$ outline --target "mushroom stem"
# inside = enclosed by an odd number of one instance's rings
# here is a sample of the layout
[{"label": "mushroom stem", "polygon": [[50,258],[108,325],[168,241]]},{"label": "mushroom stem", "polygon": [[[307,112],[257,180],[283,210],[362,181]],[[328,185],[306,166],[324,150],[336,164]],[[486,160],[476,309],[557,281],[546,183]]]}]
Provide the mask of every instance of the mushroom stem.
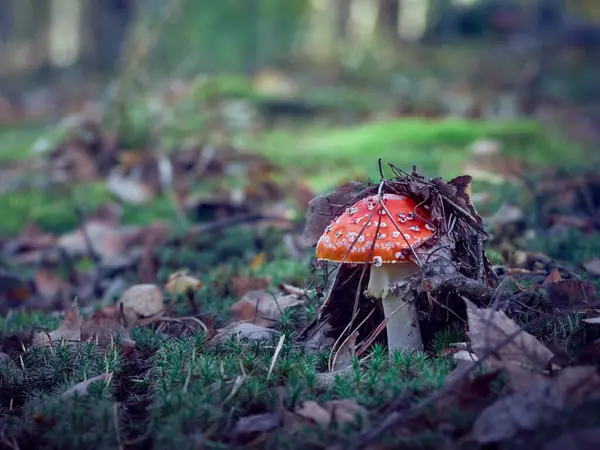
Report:
[{"label": "mushroom stem", "polygon": [[419,271],[419,267],[412,263],[402,263],[400,264],[384,264],[379,267],[371,266],[369,283],[367,287],[366,294],[374,297],[381,298],[385,317],[388,321],[386,326],[389,352],[397,349],[402,350],[422,350],[423,346],[418,319],[417,311],[414,303],[406,302],[401,298],[393,296],[389,291],[390,284],[399,283]]}]

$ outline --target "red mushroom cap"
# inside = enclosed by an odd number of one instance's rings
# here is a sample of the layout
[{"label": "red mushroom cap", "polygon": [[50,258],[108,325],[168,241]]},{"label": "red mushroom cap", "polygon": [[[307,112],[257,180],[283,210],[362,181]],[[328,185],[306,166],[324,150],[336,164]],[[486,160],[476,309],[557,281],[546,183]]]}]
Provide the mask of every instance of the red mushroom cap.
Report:
[{"label": "red mushroom cap", "polygon": [[[317,244],[316,254],[318,259],[341,262],[350,247],[352,247],[343,263],[373,263],[377,264],[394,263],[406,263],[410,262],[411,247],[416,248],[433,236],[435,230],[433,226],[428,223],[431,219],[430,213],[409,197],[393,194],[383,194],[383,201],[392,218],[388,214],[379,203],[378,195],[371,196],[360,200],[329,224]],[[370,260],[367,261],[373,245],[374,247]],[[375,236],[379,222],[379,235]],[[365,222],[367,225],[361,235]]]}]

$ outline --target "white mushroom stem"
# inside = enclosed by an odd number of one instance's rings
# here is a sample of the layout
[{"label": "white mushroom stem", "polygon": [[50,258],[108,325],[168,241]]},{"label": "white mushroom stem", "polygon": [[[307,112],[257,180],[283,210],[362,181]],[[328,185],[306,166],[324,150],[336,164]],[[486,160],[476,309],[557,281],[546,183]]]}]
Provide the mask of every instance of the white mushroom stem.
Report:
[{"label": "white mushroom stem", "polygon": [[397,349],[402,350],[422,350],[423,346],[418,319],[417,310],[414,303],[406,302],[401,298],[393,296],[390,292],[389,288],[391,284],[400,283],[420,270],[415,263],[401,263],[399,264],[383,264],[379,267],[371,266],[369,282],[365,293],[371,297],[381,298],[385,317],[388,321],[386,326],[389,352]]}]

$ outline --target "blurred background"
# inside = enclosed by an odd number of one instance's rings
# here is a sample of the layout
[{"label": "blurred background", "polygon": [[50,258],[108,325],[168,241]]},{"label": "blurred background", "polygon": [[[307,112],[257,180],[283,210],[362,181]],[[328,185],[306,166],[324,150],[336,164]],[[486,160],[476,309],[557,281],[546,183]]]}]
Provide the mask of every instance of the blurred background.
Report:
[{"label": "blurred background", "polygon": [[[115,195],[127,204],[130,196],[116,191],[134,189],[132,182],[151,184],[151,199],[162,198],[160,183],[170,183],[178,195],[176,210],[207,179],[207,173],[180,176],[175,159],[191,149],[209,149],[208,155],[232,156],[224,150],[247,151],[278,167],[280,180],[299,179],[311,197],[349,179],[379,178],[377,157],[409,170],[414,163],[428,176],[472,174],[479,188],[493,197],[528,173],[548,167],[589,166],[600,131],[599,91],[600,3],[592,0],[168,0],[3,0],[0,9],[0,161],[4,166],[3,178],[13,180],[32,168],[33,154],[38,160],[38,178],[3,183],[3,192],[37,188],[69,179],[94,188],[91,204],[101,204]],[[46,218],[46,201],[40,200],[34,208],[14,199],[15,227],[27,218]],[[149,174],[146,160],[158,161],[160,155],[171,157],[171,182]],[[240,179],[245,170],[234,165],[223,179]],[[116,171],[130,183],[115,186]],[[78,150],[60,145],[78,139]],[[55,162],[51,171],[38,158]]]},{"label": "blurred background", "polygon": [[392,107],[406,111],[414,108],[433,113],[440,108],[453,114],[494,116],[533,113],[545,102],[576,102],[593,113],[598,91],[596,59],[600,42],[600,4],[593,0],[287,0],[225,0],[217,2],[205,0],[113,0],[101,1],[55,0],[4,0],[0,8],[0,120],[5,121],[56,117],[68,112],[80,112],[85,101],[101,95],[108,82],[130,70],[137,83],[153,87],[186,83],[201,75],[236,74],[254,77],[255,88],[280,95],[293,93],[294,89],[339,86],[367,88],[384,93]]}]

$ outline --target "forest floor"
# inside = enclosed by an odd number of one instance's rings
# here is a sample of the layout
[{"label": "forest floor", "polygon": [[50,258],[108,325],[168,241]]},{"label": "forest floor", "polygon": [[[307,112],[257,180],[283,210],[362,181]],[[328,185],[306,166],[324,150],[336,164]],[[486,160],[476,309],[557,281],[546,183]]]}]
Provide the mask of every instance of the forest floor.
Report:
[{"label": "forest floor", "polygon": [[[404,116],[364,110],[365,99],[331,109],[336,100],[328,100],[324,111],[290,105],[283,120],[266,99],[207,99],[195,90],[194,103],[176,102],[151,121],[132,107],[130,128],[74,119],[50,127],[12,126],[3,130],[0,148],[0,310],[0,441],[2,448],[242,448],[491,448],[558,448],[599,439],[600,362],[597,291],[600,275],[600,184],[587,149],[558,134],[556,128],[527,119],[499,120]],[[405,182],[410,175],[394,173],[388,162],[410,174],[414,168],[427,179],[472,175],[470,199],[489,237],[484,247],[496,277],[484,283],[466,268],[460,273],[476,284],[481,296],[441,279],[432,292],[423,292],[435,312],[459,304],[427,337],[425,352],[387,352],[384,333],[369,340],[378,325],[369,321],[349,340],[341,309],[353,309],[344,292],[357,292],[356,280],[333,284],[334,307],[322,305],[333,282],[302,237],[306,224],[318,222],[320,232],[332,217],[319,218],[308,202],[348,182]],[[453,199],[457,189],[434,193]],[[449,211],[440,220],[457,221]],[[428,314],[424,313],[421,326],[427,330]],[[359,190],[343,198],[350,202]]]}]

